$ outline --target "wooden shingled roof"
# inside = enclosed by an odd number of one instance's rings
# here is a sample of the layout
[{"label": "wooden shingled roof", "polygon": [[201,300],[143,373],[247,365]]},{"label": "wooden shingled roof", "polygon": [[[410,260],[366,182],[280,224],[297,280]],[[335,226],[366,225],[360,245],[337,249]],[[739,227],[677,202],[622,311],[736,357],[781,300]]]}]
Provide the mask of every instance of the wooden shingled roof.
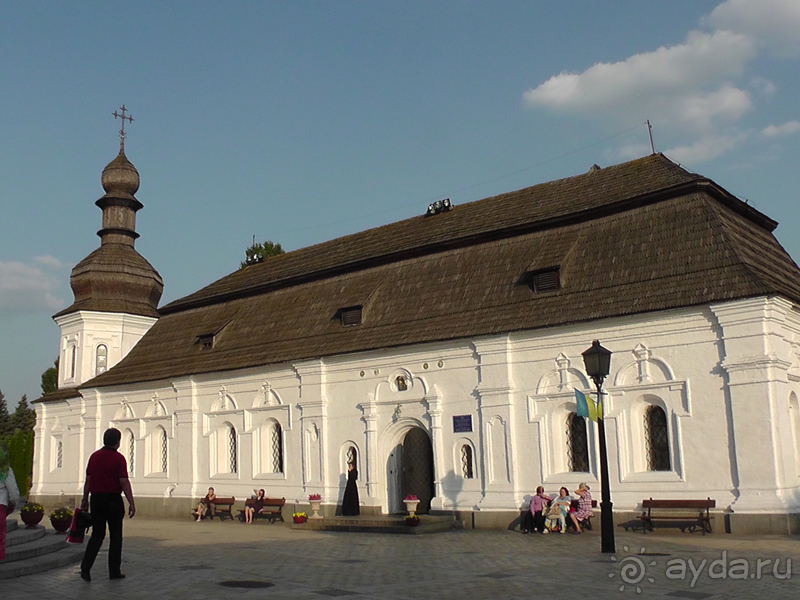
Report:
[{"label": "wooden shingled roof", "polygon": [[[236,272],[160,309],[161,318],[119,364],[80,387],[101,387],[266,365],[368,350],[534,329],[590,320],[765,295],[780,295],[800,302],[800,270],[771,234],[776,223],[703,177],[688,172],[661,155],[652,156],[455,207],[450,212],[408,219],[274,257]],[[561,286],[554,291],[534,292],[530,284],[531,273],[557,267]],[[351,306],[363,306],[361,325],[343,327],[339,311]]]}]

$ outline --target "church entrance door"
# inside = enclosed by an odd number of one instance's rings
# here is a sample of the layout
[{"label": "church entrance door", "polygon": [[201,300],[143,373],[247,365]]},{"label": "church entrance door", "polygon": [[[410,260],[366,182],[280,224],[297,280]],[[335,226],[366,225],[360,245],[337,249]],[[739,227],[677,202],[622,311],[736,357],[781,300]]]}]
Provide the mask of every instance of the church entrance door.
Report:
[{"label": "church entrance door", "polygon": [[428,435],[422,428],[414,427],[405,435],[402,446],[402,493],[400,500],[409,494],[416,495],[420,502],[417,509],[417,513],[428,513],[434,493],[433,455],[431,440]]}]

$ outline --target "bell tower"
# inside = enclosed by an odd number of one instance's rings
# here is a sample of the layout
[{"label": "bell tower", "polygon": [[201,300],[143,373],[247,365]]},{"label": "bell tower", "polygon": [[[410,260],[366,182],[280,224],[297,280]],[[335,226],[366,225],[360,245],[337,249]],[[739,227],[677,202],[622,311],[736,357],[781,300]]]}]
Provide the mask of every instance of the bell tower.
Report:
[{"label": "bell tower", "polygon": [[70,280],[75,302],[52,317],[61,329],[58,388],[75,387],[104,372],[122,359],[159,317],[157,307],[163,291],[163,282],[158,272],[134,248],[135,241],[139,236],[135,229],[136,212],[144,207],[135,196],[140,184],[139,173],[125,155],[125,123],[134,121],[124,105],[112,115],[121,119],[119,154],[102,170],[101,183],[105,193],[95,204],[102,210],[102,227],[97,233],[101,240],[100,246],[72,269]]}]

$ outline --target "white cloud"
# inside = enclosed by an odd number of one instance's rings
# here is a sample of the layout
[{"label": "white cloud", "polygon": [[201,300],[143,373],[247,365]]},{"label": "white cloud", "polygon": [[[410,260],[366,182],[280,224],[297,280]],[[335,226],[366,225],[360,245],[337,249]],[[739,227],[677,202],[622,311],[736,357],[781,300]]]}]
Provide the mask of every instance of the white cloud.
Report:
[{"label": "white cloud", "polygon": [[[616,63],[598,63],[580,73],[561,72],[524,93],[523,98],[528,107],[593,119],[616,131],[650,119],[657,148],[672,146],[671,155],[678,160],[695,163],[717,157],[740,144],[743,140],[774,137],[796,133],[794,122],[768,127],[758,136],[751,135],[743,123],[745,116],[755,111],[757,104],[774,95],[778,89],[773,82],[755,73],[760,52],[765,48],[800,53],[800,0],[725,0],[701,21],[710,31],[690,31],[683,43],[637,54]],[[641,146],[629,145],[617,150],[618,158],[627,159]]]},{"label": "white cloud", "polygon": [[796,134],[796,133],[800,132],[800,122],[793,120],[777,126],[771,125],[765,128],[761,131],[761,135],[768,138],[773,138]]},{"label": "white cloud", "polygon": [[0,314],[17,314],[56,310],[64,306],[63,302],[54,295],[59,283],[59,278],[45,274],[38,268],[19,262],[0,262]]},{"label": "white cloud", "polygon": [[715,158],[734,148],[746,138],[746,134],[741,134],[737,135],[711,135],[703,137],[688,145],[680,146],[669,149],[663,153],[679,163],[695,163]]},{"label": "white cloud", "polygon": [[679,125],[689,130],[699,128],[708,129],[716,121],[736,121],[751,107],[749,94],[729,83],[728,79],[741,75],[746,64],[754,55],[754,48],[749,37],[729,32],[716,32],[709,34],[695,31],[689,34],[685,43],[635,55],[622,62],[612,63],[599,63],[579,74],[561,73],[525,93],[524,98],[529,106],[546,108],[565,113],[596,114],[600,111],[605,116],[629,123],[632,117]]},{"label": "white cloud", "polygon": [[651,148],[649,144],[643,143],[636,143],[623,146],[621,148],[605,151],[604,156],[610,160],[620,160],[625,161],[644,156],[650,154]]},{"label": "white cloud", "polygon": [[52,256],[48,255],[43,255],[33,259],[37,262],[41,264],[45,267],[52,269],[62,269],[68,267],[69,265]]},{"label": "white cloud", "polygon": [[768,79],[761,77],[754,77],[751,81],[750,86],[762,95],[766,97],[774,95],[777,89],[776,85]]},{"label": "white cloud", "polygon": [[717,30],[727,30],[745,34],[757,40],[758,44],[782,54],[793,55],[800,53],[800,2],[796,0],[727,0],[716,7],[704,21]]}]

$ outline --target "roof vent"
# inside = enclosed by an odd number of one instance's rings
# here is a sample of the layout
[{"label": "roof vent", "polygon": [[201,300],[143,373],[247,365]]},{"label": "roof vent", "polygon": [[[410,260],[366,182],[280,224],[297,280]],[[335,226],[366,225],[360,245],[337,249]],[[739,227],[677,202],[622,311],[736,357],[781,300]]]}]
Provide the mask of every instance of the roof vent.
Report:
[{"label": "roof vent", "polygon": [[425,216],[430,216],[449,211],[452,209],[452,204],[449,198],[435,202],[429,205]]},{"label": "roof vent", "polygon": [[347,327],[356,326],[362,324],[362,306],[351,306],[353,307],[342,308],[339,312],[342,326]]},{"label": "roof vent", "polygon": [[555,267],[541,270],[530,273],[529,285],[535,293],[540,293],[558,290],[561,288],[560,283],[560,267]]},{"label": "roof vent", "polygon": [[215,334],[202,334],[197,337],[197,343],[201,349],[205,350],[213,348],[214,342]]},{"label": "roof vent", "polygon": [[588,172],[590,174],[598,171],[602,169],[601,168],[599,165],[595,164],[593,164],[590,168]]}]

